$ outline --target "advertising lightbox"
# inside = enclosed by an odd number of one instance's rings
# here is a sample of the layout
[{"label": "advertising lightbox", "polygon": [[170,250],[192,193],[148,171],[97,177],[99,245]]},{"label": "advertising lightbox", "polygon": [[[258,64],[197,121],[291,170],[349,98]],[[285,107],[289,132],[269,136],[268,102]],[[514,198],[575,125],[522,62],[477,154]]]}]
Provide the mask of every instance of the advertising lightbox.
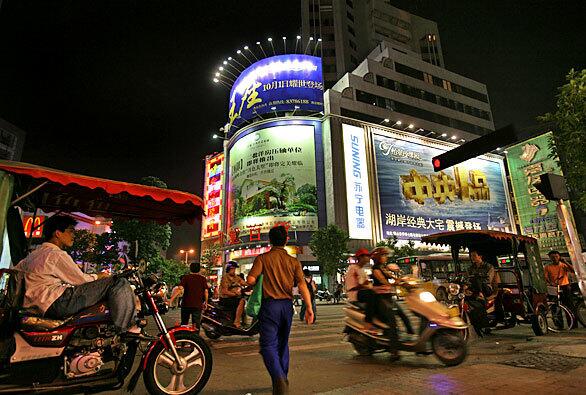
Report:
[{"label": "advertising lightbox", "polygon": [[318,225],[314,125],[288,124],[259,129],[239,139],[230,149],[229,194],[229,230],[237,234],[242,234],[252,229],[265,233],[277,224],[288,223],[297,231],[315,231]]},{"label": "advertising lightbox", "polygon": [[370,204],[370,197],[368,171],[366,156],[365,132],[363,128],[349,125],[343,124],[343,133],[345,173],[347,204],[349,237],[352,239],[372,239],[372,222]]},{"label": "advertising lightbox", "polygon": [[205,215],[202,220],[202,225],[201,240],[205,240],[211,238],[220,236],[222,220],[221,216],[222,197],[222,191],[224,175],[224,153],[212,155],[206,157],[205,166],[205,175],[203,196],[204,204],[204,211]]},{"label": "advertising lightbox", "polygon": [[323,82],[321,58],[302,54],[288,54],[275,56],[263,59],[251,65],[241,73],[234,83],[230,92],[229,113],[229,124],[236,126],[261,114],[278,111],[290,111],[299,110],[318,112],[323,110]]},{"label": "advertising lightbox", "polygon": [[546,173],[562,174],[558,161],[552,157],[552,151],[549,145],[549,140],[553,134],[547,133],[508,148],[507,161],[520,225],[522,234],[533,237],[538,240],[541,253],[545,254],[551,250],[557,250],[561,252],[567,252],[567,248],[556,210],[556,202],[547,200],[536,188],[535,184],[540,182],[540,175]]},{"label": "advertising lightbox", "polygon": [[418,239],[424,235],[445,231],[484,229],[514,232],[510,219],[503,165],[500,159],[485,157],[472,159],[439,172],[434,172],[431,159],[449,148],[441,148],[423,140],[408,140],[380,134],[373,134],[373,141],[377,171],[383,238],[394,236],[404,240]]}]

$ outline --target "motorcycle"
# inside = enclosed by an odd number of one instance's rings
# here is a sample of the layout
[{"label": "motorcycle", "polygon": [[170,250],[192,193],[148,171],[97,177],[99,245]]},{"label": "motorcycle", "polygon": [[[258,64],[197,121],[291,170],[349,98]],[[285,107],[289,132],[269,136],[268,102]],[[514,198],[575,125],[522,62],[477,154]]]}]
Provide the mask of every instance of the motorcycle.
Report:
[{"label": "motorcycle", "polygon": [[238,328],[233,325],[233,320],[231,308],[226,308],[218,303],[210,301],[207,306],[206,310],[202,314],[201,326],[206,336],[210,339],[214,340],[219,338],[222,336],[253,336],[259,333],[259,325],[258,320],[254,319],[250,326],[245,326]]},{"label": "motorcycle", "polygon": [[137,270],[128,270],[122,274],[132,285],[141,307],[137,314],[137,321],[141,327],[146,326],[146,317],[152,316],[160,333],[155,337],[147,336],[148,344],[142,349],[139,339],[117,335],[107,307],[100,303],[64,320],[49,319],[21,313],[15,306],[22,300],[24,288],[22,274],[15,270],[3,269],[0,273],[0,284],[4,284],[3,298],[4,308],[12,300],[12,308],[3,310],[2,335],[0,339],[0,351],[10,350],[0,362],[0,393],[23,393],[40,392],[71,393],[109,391],[121,388],[131,370],[138,350],[143,354],[139,365],[129,381],[128,390],[132,392],[142,374],[146,390],[152,394],[196,394],[204,388],[210,376],[212,368],[212,357],[211,350],[193,328],[180,326],[167,329],[161,316],[167,312],[167,306],[161,297],[157,296],[162,284],[155,276],[141,277]]},{"label": "motorcycle", "polygon": [[578,283],[572,283],[572,303],[574,307],[574,312],[577,319],[583,327],[586,327],[586,302],[579,288]]},{"label": "motorcycle", "polygon": [[327,300],[325,301],[329,302],[331,301],[333,297],[329,290],[325,289],[327,290],[318,290],[316,294],[316,295],[319,300],[320,301]]},{"label": "motorcycle", "polygon": [[[421,289],[420,281],[409,278],[395,279],[395,285],[402,288],[405,292],[405,301],[408,308],[419,320],[419,330],[415,339],[399,339],[397,346],[398,351],[408,351],[420,354],[434,354],[443,363],[448,366],[454,366],[464,362],[468,352],[467,345],[460,334],[467,326],[459,316],[452,317],[445,305],[437,301],[431,293]],[[373,319],[373,324],[381,330],[383,334],[374,334],[370,331],[365,330],[364,312],[365,304],[350,301],[344,309],[346,327],[344,331],[347,335],[347,338],[359,355],[366,356],[378,352],[389,351],[390,339],[384,335],[384,330],[389,327],[377,319]]]}]

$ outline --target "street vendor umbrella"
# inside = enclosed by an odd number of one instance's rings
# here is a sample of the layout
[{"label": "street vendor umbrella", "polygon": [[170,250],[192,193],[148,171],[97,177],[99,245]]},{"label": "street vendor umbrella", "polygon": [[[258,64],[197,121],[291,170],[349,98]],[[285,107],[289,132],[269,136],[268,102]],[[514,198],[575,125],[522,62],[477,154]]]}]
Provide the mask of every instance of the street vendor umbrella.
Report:
[{"label": "street vendor umbrella", "polygon": [[92,216],[102,216],[113,218],[152,220],[162,223],[180,224],[184,222],[192,223],[203,215],[203,203],[201,198],[195,195],[180,191],[86,176],[26,163],[0,160],[0,170],[13,175],[15,179],[14,185],[13,204],[27,199],[37,208],[47,211],[79,212]]}]

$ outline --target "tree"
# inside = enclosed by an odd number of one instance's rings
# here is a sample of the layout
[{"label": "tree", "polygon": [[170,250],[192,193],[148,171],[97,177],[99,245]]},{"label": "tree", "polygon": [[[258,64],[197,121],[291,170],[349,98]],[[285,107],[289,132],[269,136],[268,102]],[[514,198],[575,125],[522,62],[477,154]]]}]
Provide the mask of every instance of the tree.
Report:
[{"label": "tree", "polygon": [[181,277],[189,272],[189,268],[182,262],[171,259],[166,259],[160,256],[156,256],[151,259],[147,268],[146,274],[157,274],[170,288],[178,284],[179,284]]},{"label": "tree", "polygon": [[553,123],[555,126],[553,132],[553,141],[551,141],[560,160],[560,164],[565,176],[567,185],[575,204],[582,210],[586,210],[586,165],[585,159],[586,155],[586,69],[579,71],[572,69],[566,76],[567,83],[559,88],[555,112],[546,114],[538,119],[543,122]]},{"label": "tree", "polygon": [[96,262],[99,267],[101,267],[112,264],[114,262],[118,259],[119,252],[118,249],[118,244],[120,240],[116,233],[108,233],[106,232],[100,235],[97,235],[96,240]]},{"label": "tree", "polygon": [[[167,249],[170,245],[171,233],[171,228],[169,224],[163,225],[159,224],[153,221],[147,221],[115,219],[112,226],[112,231],[116,233],[117,237],[130,243],[134,249],[134,242],[138,240],[138,250],[137,255],[138,261],[143,259],[147,262],[151,262],[155,258],[161,255],[161,252]],[[155,177],[150,176],[142,178],[141,183],[145,185],[154,186],[161,188],[167,188],[166,184],[161,180]],[[131,251],[131,256],[134,256],[135,251]]]},{"label": "tree", "polygon": [[420,254],[423,250],[415,247],[415,242],[412,240],[410,240],[405,244],[401,246],[397,246],[398,242],[398,238],[395,236],[391,236],[385,240],[378,243],[377,246],[383,246],[389,248],[391,251],[391,257],[400,257],[411,256]]},{"label": "tree", "polygon": [[75,262],[91,263],[95,264],[97,260],[96,250],[97,244],[96,235],[88,230],[80,229],[74,231],[74,241],[73,246],[69,249],[69,253]]},{"label": "tree", "polygon": [[214,266],[221,254],[221,247],[219,243],[213,243],[203,250],[201,256],[201,260],[200,262],[203,268],[209,273],[210,269]]},{"label": "tree", "polygon": [[348,250],[347,245],[349,238],[347,234],[336,225],[328,225],[327,227],[321,228],[314,232],[309,244],[313,254],[323,266],[324,273],[329,276],[334,275],[341,264],[346,262]]}]

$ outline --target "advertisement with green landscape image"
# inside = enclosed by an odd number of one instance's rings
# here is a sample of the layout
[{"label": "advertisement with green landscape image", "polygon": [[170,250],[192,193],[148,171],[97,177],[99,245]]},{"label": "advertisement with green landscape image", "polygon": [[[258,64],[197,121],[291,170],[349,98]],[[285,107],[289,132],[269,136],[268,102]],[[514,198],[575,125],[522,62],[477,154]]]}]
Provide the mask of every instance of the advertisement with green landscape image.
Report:
[{"label": "advertisement with green landscape image", "polygon": [[230,231],[246,235],[252,228],[266,234],[271,227],[281,223],[289,223],[291,227],[299,231],[311,231],[317,229],[317,197],[315,159],[314,126],[310,125],[294,125],[290,124],[259,129],[241,138],[230,148],[229,209]]}]

